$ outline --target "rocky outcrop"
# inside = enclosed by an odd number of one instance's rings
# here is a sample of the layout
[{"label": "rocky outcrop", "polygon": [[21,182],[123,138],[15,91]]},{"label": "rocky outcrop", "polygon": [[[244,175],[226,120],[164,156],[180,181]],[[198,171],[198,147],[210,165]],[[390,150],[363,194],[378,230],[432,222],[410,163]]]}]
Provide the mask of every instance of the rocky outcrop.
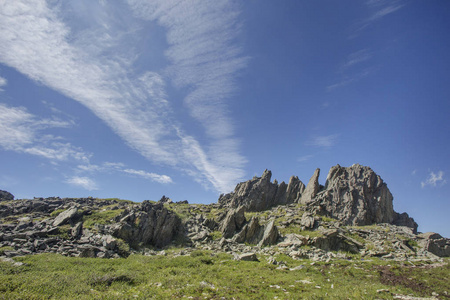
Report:
[{"label": "rocky outcrop", "polygon": [[127,213],[124,217],[122,217],[119,223],[112,226],[111,231],[113,235],[124,240],[132,246],[136,248],[140,246],[150,245],[158,247],[162,247],[170,243],[180,230],[181,219],[176,214],[164,207],[163,203],[161,202],[154,204],[149,201],[144,201],[137,209],[133,209]]},{"label": "rocky outcrop", "polygon": [[[393,197],[386,184],[371,168],[356,164],[350,167],[342,167],[338,165],[331,168],[327,177],[324,190],[317,194],[316,198],[308,205],[318,213],[325,214],[333,218],[340,220],[343,224],[350,225],[366,225],[378,223],[393,223],[397,220],[399,215],[394,212],[393,207]],[[406,215],[400,215],[402,225],[411,225],[416,223]]]},{"label": "rocky outcrop", "polygon": [[245,243],[252,244],[260,246],[264,246],[276,244],[279,237],[278,229],[274,224],[274,220],[270,220],[267,224],[263,225],[259,225],[259,219],[256,217],[252,217],[249,223],[244,226],[241,231],[234,236],[232,240],[238,243]]},{"label": "rocky outcrop", "polygon": [[[393,210],[393,198],[384,181],[368,167],[356,165],[346,168],[338,165],[331,168],[324,186],[319,185],[319,168],[315,171],[306,187],[297,177],[292,176],[288,184],[271,181],[271,172],[266,170],[262,176],[239,184],[233,193],[220,196],[219,203],[207,204],[190,204],[186,201],[174,202],[164,195],[159,202],[146,201],[139,203],[115,199],[77,198],[35,198],[31,200],[4,201],[0,203],[0,255],[13,256],[52,252],[72,256],[107,258],[125,256],[134,251],[156,254],[155,248],[163,248],[171,244],[187,246],[182,251],[187,254],[195,249],[228,252],[236,256],[242,253],[251,253],[276,255],[276,253],[288,255],[294,259],[307,258],[314,260],[329,260],[335,258],[348,258],[346,252],[354,253],[366,257],[401,260],[440,260],[439,256],[450,256],[450,240],[434,233],[416,234],[417,224],[406,213],[400,214]],[[374,225],[362,228],[343,225]]]},{"label": "rocky outcrop", "polygon": [[223,237],[228,238],[232,238],[236,231],[241,230],[241,229],[246,221],[244,214],[245,210],[246,209],[242,206],[236,209],[231,209],[227,214],[225,218],[222,222],[220,227],[220,231],[222,232]]},{"label": "rocky outcrop", "polygon": [[305,188],[303,183],[296,177],[292,176],[287,186],[284,182],[279,183],[275,180],[272,184],[271,179],[272,173],[266,169],[261,177],[255,177],[248,181],[240,183],[236,186],[234,192],[220,196],[218,202],[222,206],[234,208],[244,206],[247,211],[262,211],[277,205],[283,205],[296,202],[300,199],[302,193]]},{"label": "rocky outcrop", "polygon": [[418,235],[419,240],[418,243],[426,250],[440,257],[450,257],[450,239],[444,238],[440,235],[436,233],[432,232],[427,232],[429,233],[423,233]]},{"label": "rocky outcrop", "polygon": [[302,204],[306,204],[312,201],[319,191],[319,181],[318,181],[320,173],[320,169],[316,169],[314,173],[310,179],[306,188],[301,197],[301,202]]},{"label": "rocky outcrop", "polygon": [[352,253],[359,253],[359,250],[365,246],[355,240],[345,236],[335,229],[330,230],[323,231],[323,236],[315,237],[309,244],[326,251],[344,251]]},{"label": "rocky outcrop", "polygon": [[7,201],[14,200],[14,195],[13,195],[10,193],[6,191],[2,190],[0,190],[0,201]]}]

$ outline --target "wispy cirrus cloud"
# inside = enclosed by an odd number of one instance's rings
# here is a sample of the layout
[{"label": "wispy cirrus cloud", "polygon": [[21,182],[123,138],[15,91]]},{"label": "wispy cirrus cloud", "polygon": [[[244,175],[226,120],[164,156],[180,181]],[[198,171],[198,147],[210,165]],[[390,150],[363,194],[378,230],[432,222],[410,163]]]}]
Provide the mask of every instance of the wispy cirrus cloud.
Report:
[{"label": "wispy cirrus cloud", "polygon": [[435,187],[439,185],[443,185],[446,184],[446,180],[444,178],[444,173],[445,172],[441,171],[436,172],[438,173],[430,172],[426,180],[421,182],[421,187],[423,188],[427,186]]},{"label": "wispy cirrus cloud", "polygon": [[[122,3],[120,8],[114,8],[111,3],[86,1],[55,3],[42,0],[19,1],[4,2],[0,7],[0,61],[33,79],[83,104],[101,119],[132,148],[151,161],[186,171],[202,182],[207,182],[219,191],[228,191],[243,175],[242,167],[246,160],[239,154],[239,144],[233,137],[234,132],[231,120],[227,114],[226,100],[234,90],[236,73],[245,66],[246,59],[240,55],[240,49],[234,45],[235,29],[239,27],[237,20],[239,11],[234,3],[226,1],[206,3],[201,1],[128,1],[129,7]],[[136,32],[148,25],[143,19],[154,22],[144,31],[151,36],[155,21],[165,29],[169,48],[164,52],[170,64],[162,70],[147,70],[137,74],[133,67],[140,54],[136,46],[144,36],[137,36]],[[198,143],[192,134],[187,133],[173,111],[174,100],[168,99],[166,76],[180,89],[189,88],[184,102],[194,120],[201,123],[208,139],[202,139],[203,144]]]},{"label": "wispy cirrus cloud", "polygon": [[373,55],[369,49],[362,49],[348,55],[347,59],[342,63],[341,70],[343,71],[358,64],[362,63],[372,58]]},{"label": "wispy cirrus cloud", "polygon": [[134,175],[160,183],[167,184],[167,183],[171,183],[173,182],[171,178],[169,176],[165,175],[156,174],[156,173],[147,172],[143,170],[128,169],[124,169],[123,172]]},{"label": "wispy cirrus cloud", "polygon": [[83,177],[76,176],[69,178],[65,181],[70,184],[90,191],[94,190],[98,190],[98,187],[95,181],[92,179],[88,177]]},{"label": "wispy cirrus cloud", "polygon": [[34,155],[46,158],[53,162],[72,160],[83,162],[88,162],[90,155],[85,152],[80,148],[67,143],[61,142],[63,138],[46,133],[46,129],[57,128],[67,128],[73,125],[72,123],[55,119],[40,119],[28,112],[25,108],[19,107],[11,107],[0,103],[0,147],[6,150]]},{"label": "wispy cirrus cloud", "polygon": [[332,134],[334,135],[321,136],[317,136],[313,137],[305,143],[306,145],[310,146],[319,147],[328,148],[336,144],[339,134]]},{"label": "wispy cirrus cloud", "polygon": [[365,2],[365,4],[369,10],[370,14],[368,17],[356,23],[353,27],[350,34],[349,38],[354,38],[363,32],[366,28],[370,26],[374,23],[391,14],[399,10],[405,6],[404,1],[402,0],[369,0]]},{"label": "wispy cirrus cloud", "polygon": [[372,73],[375,68],[368,68],[359,72],[350,74],[348,75],[343,75],[341,79],[336,83],[330,85],[326,87],[327,91],[331,91],[338,88],[349,85],[350,84],[358,81]]},{"label": "wispy cirrus cloud", "polygon": [[315,156],[313,155],[305,155],[300,157],[296,160],[299,162],[305,162],[309,160]]},{"label": "wispy cirrus cloud", "polygon": [[163,184],[173,183],[171,176],[163,175],[152,172],[127,168],[125,164],[121,163],[109,162],[105,162],[100,165],[90,164],[78,165],[76,169],[76,173],[106,173],[117,172],[130,175],[138,176],[147,179],[151,181],[156,182]]}]

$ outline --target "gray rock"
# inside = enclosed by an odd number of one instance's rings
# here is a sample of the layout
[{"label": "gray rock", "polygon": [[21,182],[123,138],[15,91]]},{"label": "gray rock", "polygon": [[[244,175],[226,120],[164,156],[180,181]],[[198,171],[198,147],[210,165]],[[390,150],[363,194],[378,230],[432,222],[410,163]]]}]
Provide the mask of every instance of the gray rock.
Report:
[{"label": "gray rock", "polygon": [[313,229],[315,226],[315,222],[316,224],[314,217],[311,213],[305,212],[302,216],[301,220],[300,225],[306,228],[307,229]]},{"label": "gray rock", "polygon": [[128,215],[126,217],[122,218],[120,223],[112,226],[111,230],[113,235],[124,240],[134,247],[139,247],[142,245],[152,245],[158,247],[162,247],[169,244],[180,231],[181,220],[176,214],[165,208],[162,202],[155,204],[145,200],[138,209],[133,211]]},{"label": "gray rock", "polygon": [[262,177],[255,177],[248,181],[240,183],[236,186],[235,191],[229,194],[221,195],[218,201],[220,205],[236,208],[244,205],[247,211],[262,211],[272,206],[277,192],[278,184],[272,183],[271,180],[271,171],[265,170]]},{"label": "gray rock", "polygon": [[55,219],[53,223],[53,226],[60,226],[65,224],[72,220],[77,214],[78,210],[77,207],[73,207],[71,208],[66,210],[60,213]]},{"label": "gray rock", "polygon": [[292,176],[288,185],[282,182],[279,185],[276,180],[272,184],[271,179],[272,173],[266,169],[261,177],[255,177],[248,181],[240,183],[236,186],[234,192],[220,196],[218,201],[221,206],[236,208],[244,205],[247,211],[262,211],[277,205],[281,205],[299,202],[300,196],[304,189],[304,185],[299,181],[297,177]]},{"label": "gray rock", "polygon": [[338,165],[331,168],[326,180],[325,189],[318,194],[310,206],[315,208],[316,212],[326,214],[341,221],[345,225],[367,225],[377,223],[392,223],[394,219],[393,201],[393,197],[383,180],[370,168],[361,166],[357,164],[347,168]]},{"label": "gray rock", "polygon": [[83,223],[82,222],[78,222],[71,230],[71,234],[73,238],[77,238],[81,236],[82,234]]},{"label": "gray rock", "polygon": [[314,173],[310,179],[306,187],[306,188],[302,194],[300,202],[303,204],[306,204],[310,202],[316,196],[319,191],[319,181],[318,181],[320,173],[320,169],[316,169]]},{"label": "gray rock", "polygon": [[290,203],[299,202],[301,198],[301,196],[305,189],[305,185],[301,182],[297,176],[291,176],[287,189],[286,194],[286,203],[288,204]]},{"label": "gray rock", "polygon": [[6,191],[2,190],[0,190],[0,201],[7,201],[14,200],[14,195]]},{"label": "gray rock", "polygon": [[444,238],[440,235],[436,233],[432,232],[423,233],[418,235],[419,241],[418,243],[426,250],[437,256],[442,257],[450,257],[450,239]]},{"label": "gray rock", "polygon": [[315,237],[310,244],[314,246],[323,250],[330,251],[346,251],[352,253],[359,253],[359,250],[363,247],[360,243],[341,234],[340,234],[338,230],[333,229],[327,230],[323,232],[323,236]]},{"label": "gray rock", "polygon": [[245,261],[260,261],[257,258],[256,254],[252,252],[248,253],[244,253],[236,256],[235,258],[236,260]]},{"label": "gray rock", "polygon": [[263,236],[261,240],[258,244],[258,246],[264,246],[276,244],[277,241],[279,236],[278,230],[274,223],[275,220],[272,219],[269,223],[264,226],[264,231]]},{"label": "gray rock", "polygon": [[230,238],[234,235],[236,231],[240,230],[243,226],[246,220],[245,219],[245,214],[244,216],[245,208],[242,206],[236,209],[231,209],[227,214],[225,218],[222,222],[220,228],[220,230],[225,238]]},{"label": "gray rock", "polygon": [[414,233],[417,233],[418,224],[415,222],[413,218],[409,217],[410,216],[406,213],[398,214],[400,213],[394,212],[394,219],[392,223],[393,224],[399,226],[405,226],[411,228],[412,228]]}]

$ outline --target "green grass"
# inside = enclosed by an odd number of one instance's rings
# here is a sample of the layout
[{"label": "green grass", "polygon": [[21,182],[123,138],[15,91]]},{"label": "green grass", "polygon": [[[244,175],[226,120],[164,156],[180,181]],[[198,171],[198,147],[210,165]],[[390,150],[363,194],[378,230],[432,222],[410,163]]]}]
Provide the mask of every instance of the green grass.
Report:
[{"label": "green grass", "polygon": [[82,222],[83,220],[83,227],[88,229],[92,229],[96,225],[103,225],[112,223],[115,217],[119,216],[124,210],[125,209],[116,209],[114,210],[106,210],[94,211],[89,215],[83,215]]},{"label": "green grass", "polygon": [[5,247],[0,247],[0,255],[4,255],[5,251],[14,251],[14,248],[9,246],[3,246]]},{"label": "green grass", "polygon": [[123,203],[127,203],[131,204],[136,203],[130,200],[128,200],[117,198],[95,198],[95,200],[100,201],[114,201]]},{"label": "green grass", "polygon": [[[0,298],[5,299],[162,299],[192,297],[196,299],[233,299],[300,299],[392,299],[391,293],[419,296],[431,296],[431,291],[443,295],[448,286],[449,266],[434,268],[416,268],[406,267],[390,262],[391,266],[383,265],[377,261],[362,262],[337,261],[330,263],[316,263],[312,266],[310,260],[293,260],[286,256],[277,256],[277,261],[284,261],[287,267],[292,268],[302,264],[305,268],[295,271],[281,270],[275,265],[267,264],[265,257],[259,257],[260,262],[234,261],[229,253],[215,255],[207,251],[195,251],[189,256],[152,256],[132,255],[127,258],[113,259],[99,259],[66,257],[54,254],[37,255],[15,258],[26,264],[22,266],[14,266],[7,262],[0,262]],[[390,293],[376,293],[377,289],[389,289]],[[394,273],[399,280],[392,282],[388,280]]]}]

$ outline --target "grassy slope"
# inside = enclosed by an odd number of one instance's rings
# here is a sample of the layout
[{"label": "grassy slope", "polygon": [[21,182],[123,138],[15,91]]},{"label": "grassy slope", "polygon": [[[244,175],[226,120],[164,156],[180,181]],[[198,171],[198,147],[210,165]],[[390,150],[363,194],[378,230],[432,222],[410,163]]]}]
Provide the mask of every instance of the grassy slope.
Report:
[{"label": "grassy slope", "polygon": [[[229,254],[212,255],[204,251],[194,251],[191,256],[172,257],[176,251],[169,251],[169,256],[151,256],[133,255],[125,259],[98,259],[66,257],[54,254],[38,255],[14,258],[26,264],[18,267],[6,262],[0,262],[0,299],[151,299],[182,298],[188,296],[211,299],[225,297],[225,299],[274,299],[297,299],[301,298],[312,299],[330,298],[339,299],[392,299],[391,294],[411,294],[417,296],[430,296],[433,291],[445,297],[444,291],[448,291],[450,269],[449,265],[435,268],[422,268],[400,265],[400,263],[381,261],[361,261],[357,262],[343,261],[311,264],[308,260],[293,260],[286,256],[276,257],[290,267],[304,265],[304,269],[293,271],[276,269],[275,265],[268,264],[263,256],[259,262],[234,261]],[[377,289],[389,289],[390,293],[377,293]],[[312,283],[302,283],[301,280],[307,280]]]}]

